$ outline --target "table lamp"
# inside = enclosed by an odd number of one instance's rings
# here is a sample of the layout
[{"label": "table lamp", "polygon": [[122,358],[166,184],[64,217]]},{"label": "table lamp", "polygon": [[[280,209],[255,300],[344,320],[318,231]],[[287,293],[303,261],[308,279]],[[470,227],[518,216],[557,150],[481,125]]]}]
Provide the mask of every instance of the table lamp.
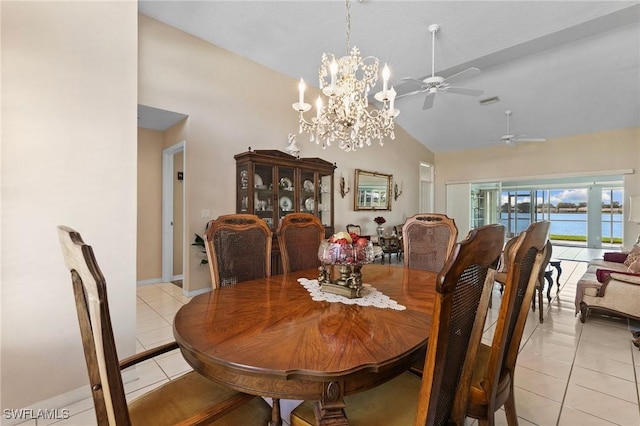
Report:
[{"label": "table lamp", "polygon": [[[629,213],[628,222],[634,222],[640,225],[640,196],[632,196],[628,198],[630,199]],[[639,234],[635,244],[640,244],[640,236]]]}]

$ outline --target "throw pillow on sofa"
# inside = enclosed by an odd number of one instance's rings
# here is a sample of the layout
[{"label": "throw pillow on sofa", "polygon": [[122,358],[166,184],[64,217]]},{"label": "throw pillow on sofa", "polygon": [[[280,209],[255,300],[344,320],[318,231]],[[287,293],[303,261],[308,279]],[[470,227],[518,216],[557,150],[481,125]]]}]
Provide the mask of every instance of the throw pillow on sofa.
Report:
[{"label": "throw pillow on sofa", "polygon": [[605,252],[603,258],[604,260],[619,263],[623,263],[626,259],[628,255],[628,253],[615,252]]},{"label": "throw pillow on sofa", "polygon": [[640,246],[638,245],[634,245],[634,246],[623,263],[624,263],[625,266],[629,266],[634,262],[639,259],[640,259]]},{"label": "throw pillow on sofa", "polygon": [[627,272],[636,273],[640,273],[640,259],[638,259],[629,265]]}]

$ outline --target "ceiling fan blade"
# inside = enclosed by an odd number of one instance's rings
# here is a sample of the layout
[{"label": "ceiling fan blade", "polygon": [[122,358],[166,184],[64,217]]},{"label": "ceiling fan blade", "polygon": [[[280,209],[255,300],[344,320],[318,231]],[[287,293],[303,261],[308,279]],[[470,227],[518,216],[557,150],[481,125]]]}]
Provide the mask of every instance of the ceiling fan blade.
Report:
[{"label": "ceiling fan blade", "polygon": [[400,79],[403,81],[415,83],[419,85],[425,84],[424,83],[424,81],[416,78],[410,77],[404,77]]},{"label": "ceiling fan blade", "polygon": [[466,74],[466,77],[468,77],[479,74],[481,72],[478,68],[472,67],[471,67],[445,78],[444,80],[445,82],[449,82],[458,78],[461,76]]},{"label": "ceiling fan blade", "polygon": [[479,96],[483,94],[485,90],[472,89],[456,87],[449,86],[444,89],[444,90],[449,93],[465,95],[470,96]]},{"label": "ceiling fan blade", "polygon": [[416,90],[400,94],[396,95],[395,98],[396,100],[402,98],[406,97],[419,93],[423,92],[427,89],[419,89],[417,90]]},{"label": "ceiling fan blade", "polygon": [[433,106],[435,97],[435,92],[431,92],[426,95],[424,104],[423,105],[423,110],[425,110],[429,109]]},{"label": "ceiling fan blade", "polygon": [[543,142],[547,140],[546,138],[513,138],[514,141],[521,142]]},{"label": "ceiling fan blade", "polygon": [[396,99],[406,96],[412,95],[426,90],[426,84],[421,80],[409,77],[406,77],[402,79],[403,82],[394,86],[396,93]]}]

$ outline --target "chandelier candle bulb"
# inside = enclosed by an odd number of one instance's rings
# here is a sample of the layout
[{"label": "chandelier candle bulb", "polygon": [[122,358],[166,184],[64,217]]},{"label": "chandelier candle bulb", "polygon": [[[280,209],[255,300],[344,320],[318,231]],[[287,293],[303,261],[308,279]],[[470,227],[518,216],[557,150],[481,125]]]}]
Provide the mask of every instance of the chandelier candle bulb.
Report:
[{"label": "chandelier candle bulb", "polygon": [[301,79],[298,86],[299,90],[299,104],[302,105],[304,104],[304,94],[306,87],[303,79]]},{"label": "chandelier candle bulb", "polygon": [[390,75],[390,71],[386,63],[385,64],[385,65],[382,72],[383,80],[383,95],[386,99],[387,96],[388,82]]},{"label": "chandelier candle bulb", "polygon": [[319,118],[321,114],[323,106],[322,100],[321,97],[318,97],[316,103],[317,113],[316,118]]},{"label": "chandelier candle bulb", "polygon": [[331,88],[334,89],[335,87],[335,83],[336,77],[338,70],[338,64],[334,58],[330,65],[331,83]]}]

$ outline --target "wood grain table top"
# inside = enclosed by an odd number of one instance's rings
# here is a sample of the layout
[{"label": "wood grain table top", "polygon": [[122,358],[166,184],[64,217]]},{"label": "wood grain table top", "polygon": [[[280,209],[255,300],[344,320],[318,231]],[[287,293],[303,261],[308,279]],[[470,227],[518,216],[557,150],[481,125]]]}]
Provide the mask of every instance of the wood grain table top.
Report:
[{"label": "wood grain table top", "polygon": [[324,384],[336,381],[343,384],[341,394],[359,392],[401,373],[424,354],[431,325],[437,275],[430,272],[386,265],[364,265],[363,280],[408,309],[400,311],[382,308],[313,300],[297,278],[317,279],[317,270],[313,269],[244,282],[220,288],[194,298],[177,312],[174,321],[174,335],[187,361],[199,372],[239,390],[258,395],[296,399],[322,399]]}]

